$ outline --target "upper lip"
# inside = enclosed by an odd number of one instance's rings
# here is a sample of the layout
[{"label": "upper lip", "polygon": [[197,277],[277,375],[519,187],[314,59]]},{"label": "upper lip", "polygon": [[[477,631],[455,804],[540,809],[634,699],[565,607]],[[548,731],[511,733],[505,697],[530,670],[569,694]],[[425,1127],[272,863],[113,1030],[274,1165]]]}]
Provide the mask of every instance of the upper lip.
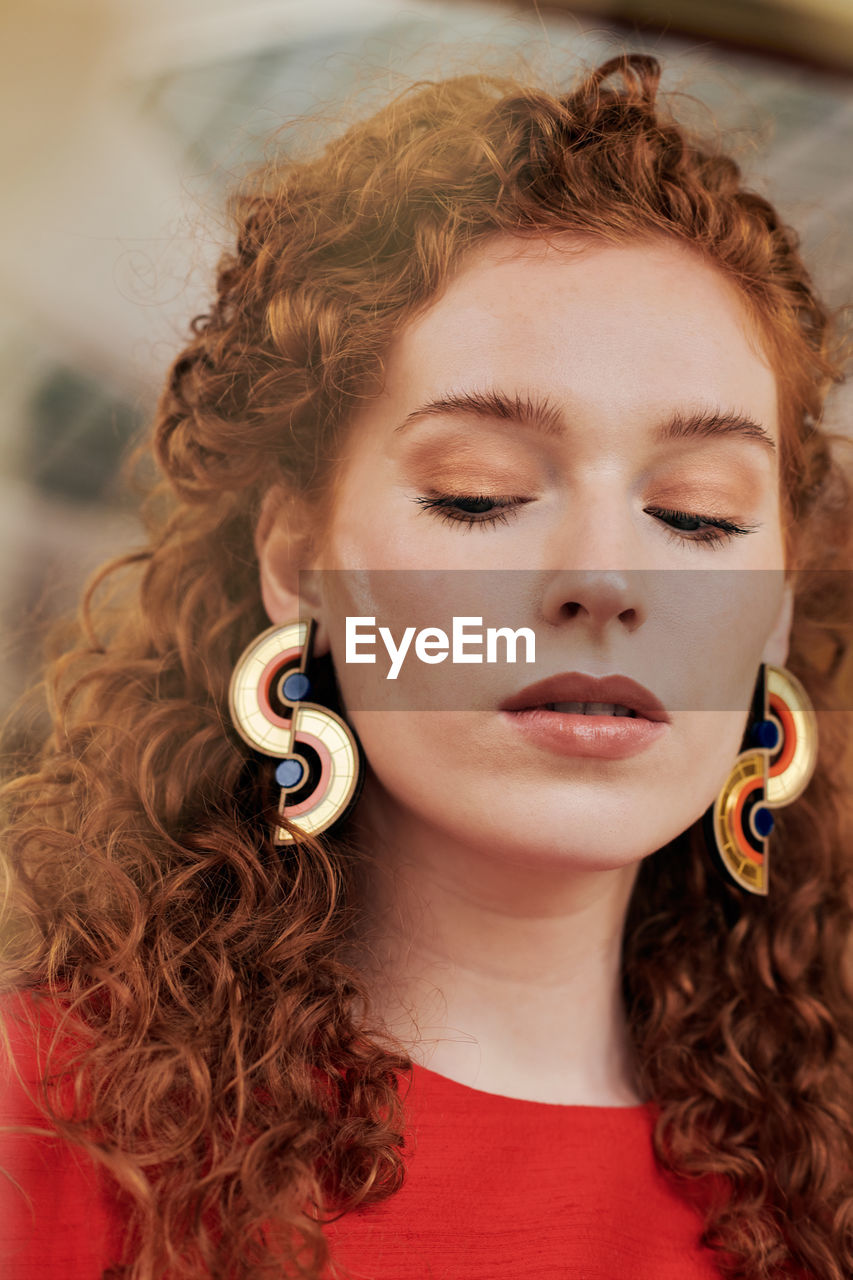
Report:
[{"label": "upper lip", "polygon": [[661,722],[668,722],[670,718],[664,706],[652,692],[631,678],[618,674],[596,677],[579,671],[554,675],[527,687],[500,704],[500,710],[514,711],[538,707],[548,703],[569,702],[598,702],[624,706],[646,719]]}]

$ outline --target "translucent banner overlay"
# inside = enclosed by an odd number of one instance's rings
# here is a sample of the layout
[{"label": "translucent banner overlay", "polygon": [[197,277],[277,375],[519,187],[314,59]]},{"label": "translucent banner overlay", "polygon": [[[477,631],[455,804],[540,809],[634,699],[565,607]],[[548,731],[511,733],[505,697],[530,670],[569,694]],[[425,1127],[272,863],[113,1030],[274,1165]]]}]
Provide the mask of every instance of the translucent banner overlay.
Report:
[{"label": "translucent banner overlay", "polygon": [[[351,710],[495,710],[544,680],[565,676],[568,696],[573,675],[626,677],[670,713],[696,710],[747,711],[762,660],[786,667],[785,637],[792,598],[796,633],[808,636],[809,652],[823,673],[837,664],[835,636],[853,628],[853,578],[849,569],[785,574],[780,570],[718,570],[707,568],[692,570],[326,570],[300,574],[299,620],[320,623],[314,661],[331,660],[342,707]],[[834,680],[830,698],[815,699],[820,710],[853,710],[853,690],[848,663],[845,680]],[[551,702],[532,690],[529,706]]]}]

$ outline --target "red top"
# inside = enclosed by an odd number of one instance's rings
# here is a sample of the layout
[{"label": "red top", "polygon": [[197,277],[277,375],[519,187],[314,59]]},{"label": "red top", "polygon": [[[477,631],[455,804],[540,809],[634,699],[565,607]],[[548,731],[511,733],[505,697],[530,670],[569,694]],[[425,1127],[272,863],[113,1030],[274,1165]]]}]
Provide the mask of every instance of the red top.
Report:
[{"label": "red top", "polygon": [[[401,1082],[409,1123],[404,1187],[387,1201],[348,1214],[325,1228],[341,1280],[564,1280],[720,1280],[712,1253],[700,1245],[701,1218],[667,1184],[654,1163],[650,1140],[652,1109],[559,1105],[515,1099],[470,1088],[417,1065]],[[0,1165],[18,1186],[0,1175],[0,1270],[5,1280],[100,1280],[102,1269],[118,1258],[121,1223],[105,1177],[83,1155],[50,1137],[0,1135]],[[0,1123],[43,1124],[17,1083],[0,1072]],[[11,1018],[7,1024],[23,1076],[31,1084],[38,1072],[31,1038]]]},{"label": "red top", "polygon": [[655,1163],[651,1144],[652,1108],[561,1105],[515,1099],[465,1086],[416,1064],[409,1082],[402,1083],[409,1120],[407,1175],[402,1189],[387,1201],[353,1212],[326,1228],[334,1261],[348,1268],[347,1280],[584,1280],[721,1280],[712,1251],[700,1245],[701,1219],[667,1184]]}]

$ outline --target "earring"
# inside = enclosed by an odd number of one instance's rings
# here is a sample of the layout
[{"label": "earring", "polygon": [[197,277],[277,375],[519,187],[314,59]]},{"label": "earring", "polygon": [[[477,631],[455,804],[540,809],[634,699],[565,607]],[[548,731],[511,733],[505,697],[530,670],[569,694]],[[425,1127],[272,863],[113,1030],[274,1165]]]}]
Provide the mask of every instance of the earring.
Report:
[{"label": "earring", "polygon": [[775,823],[771,810],[787,805],[800,796],[810,781],[817,762],[818,726],[815,710],[801,682],[786,669],[761,663],[743,746],[722,789],[703,817],[705,839],[717,863],[734,883],[751,893],[767,896],[769,884],[769,835]]},{"label": "earring", "polygon": [[[311,660],[316,624],[312,619],[268,628],[246,647],[236,664],[229,686],[229,707],[233,726],[250,747],[279,760],[275,777],[280,786],[279,815],[304,832],[315,836],[343,818],[352,808],[360,792],[364,775],[362,751],[351,728],[331,709],[308,701],[312,685],[306,670]],[[274,835],[275,844],[293,843],[298,837],[278,825]]]}]

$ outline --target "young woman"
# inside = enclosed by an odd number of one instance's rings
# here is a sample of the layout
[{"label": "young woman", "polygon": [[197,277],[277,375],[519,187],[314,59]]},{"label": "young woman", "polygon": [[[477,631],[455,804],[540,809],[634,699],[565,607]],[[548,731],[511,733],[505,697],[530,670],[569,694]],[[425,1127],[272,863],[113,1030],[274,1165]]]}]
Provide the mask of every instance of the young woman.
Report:
[{"label": "young woman", "polygon": [[[853,1009],[846,959],[852,904],[839,680],[850,632],[853,505],[820,414],[842,365],[838,337],[798,254],[796,238],[717,144],[692,138],[658,101],[654,58],[613,58],[564,96],[477,76],[417,87],[307,160],[264,174],[237,200],[238,246],[221,260],[215,298],[168,374],[152,441],[165,480],[149,501],[151,545],[107,568],[89,595],[79,642],[51,670],[53,732],[40,757],[6,785],[6,1028],[14,1061],[5,1098],[7,1275],[83,1277],[602,1277],[637,1280],[806,1277],[841,1280],[853,1271]],[[477,650],[477,623],[498,637]]]}]

